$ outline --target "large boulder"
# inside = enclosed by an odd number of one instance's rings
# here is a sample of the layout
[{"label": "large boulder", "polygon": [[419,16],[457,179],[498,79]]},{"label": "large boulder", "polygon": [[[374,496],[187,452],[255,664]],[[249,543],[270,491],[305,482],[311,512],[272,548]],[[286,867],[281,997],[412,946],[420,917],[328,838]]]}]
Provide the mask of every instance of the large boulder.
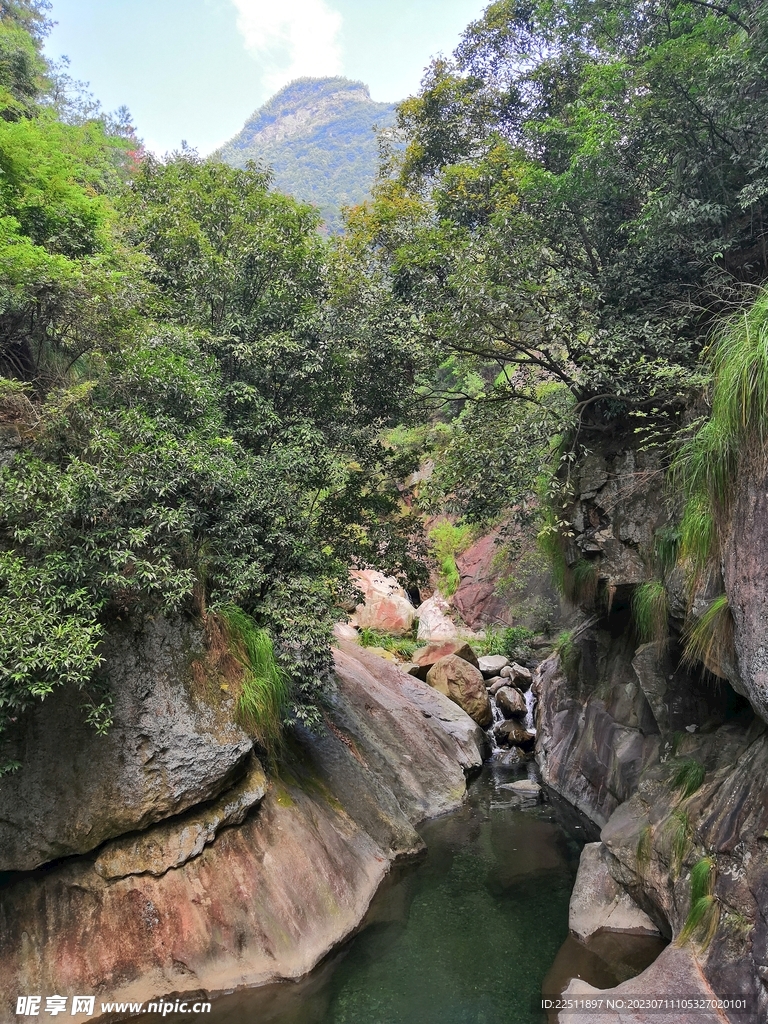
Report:
[{"label": "large boulder", "polygon": [[450,617],[450,606],[446,600],[439,592],[435,592],[432,596],[422,603],[417,610],[418,624],[417,640],[433,643],[457,638],[458,634],[457,626]]},{"label": "large boulder", "polygon": [[535,744],[535,734],[526,730],[518,721],[508,720],[494,726],[494,735],[498,743],[503,746],[518,747],[526,751],[533,751]]},{"label": "large boulder", "polygon": [[388,577],[375,570],[356,570],[351,573],[353,584],[363,593],[363,603],[357,605],[353,618],[353,624],[362,629],[367,628],[379,630],[396,635],[404,635],[410,631],[416,617],[416,610],[409,600],[403,589],[393,577]]},{"label": "large boulder", "polygon": [[450,654],[436,662],[430,669],[427,675],[427,683],[434,688],[447,696],[462,708],[480,727],[487,727],[492,722],[492,711],[483,676],[479,669],[460,657]]},{"label": "large boulder", "polygon": [[426,681],[428,671],[442,658],[448,655],[454,655],[463,659],[473,666],[478,668],[478,660],[471,646],[464,640],[454,639],[428,645],[415,651],[412,657],[413,663],[418,668],[412,672],[424,681]]},{"label": "large boulder", "polygon": [[109,638],[105,650],[104,681],[113,700],[114,725],[104,737],[97,734],[84,720],[81,693],[67,686],[56,689],[44,702],[31,708],[3,742],[0,758],[21,761],[20,770],[0,780],[0,871],[29,870],[54,859],[91,850],[108,839],[147,826],[219,795],[244,769],[253,745],[246,733],[233,723],[234,701],[213,682],[197,682],[193,664],[206,656],[203,632],[185,621],[149,620],[141,631],[126,630]]},{"label": "large boulder", "polygon": [[525,700],[521,693],[516,688],[505,686],[496,691],[495,696],[496,702],[505,718],[525,718],[527,711]]},{"label": "large boulder", "polygon": [[501,672],[509,665],[509,659],[502,655],[487,655],[478,659],[478,666],[484,677],[489,678],[500,676]]},{"label": "large boulder", "polygon": [[606,931],[638,935],[659,935],[658,930],[649,917],[614,879],[609,870],[608,861],[610,854],[602,842],[586,844],[582,851],[579,867],[569,906],[569,929],[580,941],[584,941],[599,931]]}]

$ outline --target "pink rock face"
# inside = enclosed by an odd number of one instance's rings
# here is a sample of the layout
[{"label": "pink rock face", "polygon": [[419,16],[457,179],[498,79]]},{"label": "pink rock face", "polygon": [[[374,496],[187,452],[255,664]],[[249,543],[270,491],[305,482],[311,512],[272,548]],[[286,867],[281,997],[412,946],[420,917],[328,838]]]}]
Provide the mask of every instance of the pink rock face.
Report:
[{"label": "pink rock face", "polygon": [[458,656],[450,654],[436,662],[427,674],[427,683],[447,696],[457,704],[479,725],[484,728],[492,722],[492,710],[481,671]]},{"label": "pink rock face", "polygon": [[508,602],[496,594],[496,587],[498,580],[498,573],[493,564],[499,550],[497,543],[498,531],[496,530],[483,537],[457,558],[457,564],[460,574],[460,585],[453,597],[454,605],[470,628],[475,629],[486,623],[496,622],[507,623],[509,615]]},{"label": "pink rock face", "polygon": [[416,617],[416,610],[408,599],[403,589],[393,577],[388,577],[375,570],[354,570],[351,574],[353,583],[363,592],[364,602],[357,606],[352,622],[360,628],[376,629],[396,635],[403,635],[410,631]]}]

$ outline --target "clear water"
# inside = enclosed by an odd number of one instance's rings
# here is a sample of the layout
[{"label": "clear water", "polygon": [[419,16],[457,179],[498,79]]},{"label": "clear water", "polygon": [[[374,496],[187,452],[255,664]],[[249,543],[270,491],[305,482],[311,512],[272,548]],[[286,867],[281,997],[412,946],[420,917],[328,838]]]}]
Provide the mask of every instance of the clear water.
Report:
[{"label": "clear water", "polygon": [[501,784],[525,776],[525,768],[488,767],[472,785],[466,805],[456,812],[425,824],[421,830],[429,851],[423,861],[399,870],[376,898],[363,930],[330,960],[303,981],[235,994],[216,1001],[206,1024],[528,1024],[546,1019],[532,1007],[540,995],[543,981],[567,935],[568,905],[581,847],[588,837],[552,804],[531,810],[513,809]]}]

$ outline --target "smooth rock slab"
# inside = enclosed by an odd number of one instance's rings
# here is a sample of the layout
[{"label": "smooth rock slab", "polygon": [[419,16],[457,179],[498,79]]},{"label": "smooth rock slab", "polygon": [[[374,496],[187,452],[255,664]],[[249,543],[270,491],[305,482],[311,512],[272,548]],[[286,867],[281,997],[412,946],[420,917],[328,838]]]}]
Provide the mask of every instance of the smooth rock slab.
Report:
[{"label": "smooth rock slab", "polygon": [[511,783],[501,784],[498,788],[507,792],[509,796],[514,802],[523,807],[536,805],[542,801],[543,795],[542,787],[533,780],[525,779]]},{"label": "smooth rock slab", "polygon": [[569,905],[569,929],[582,942],[600,930],[639,935],[659,935],[658,930],[649,917],[614,879],[610,873],[608,866],[609,853],[602,842],[589,843],[583,848],[576,880]]}]

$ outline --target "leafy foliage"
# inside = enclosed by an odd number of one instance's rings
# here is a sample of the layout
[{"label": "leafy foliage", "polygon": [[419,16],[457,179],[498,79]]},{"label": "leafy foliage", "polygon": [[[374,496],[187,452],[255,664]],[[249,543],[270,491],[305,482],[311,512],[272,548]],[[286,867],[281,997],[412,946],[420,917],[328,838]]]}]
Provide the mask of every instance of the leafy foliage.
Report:
[{"label": "leafy foliage", "polygon": [[460,581],[459,571],[456,562],[456,557],[472,544],[473,536],[473,530],[467,525],[452,524],[449,520],[443,520],[434,526],[429,532],[429,539],[432,550],[439,567],[439,585],[441,593],[446,597],[452,596],[458,588]]},{"label": "leafy foliage", "polygon": [[417,640],[412,636],[396,636],[376,629],[367,628],[360,630],[360,642],[363,647],[379,647],[391,652],[406,660],[410,659],[419,645]]}]

